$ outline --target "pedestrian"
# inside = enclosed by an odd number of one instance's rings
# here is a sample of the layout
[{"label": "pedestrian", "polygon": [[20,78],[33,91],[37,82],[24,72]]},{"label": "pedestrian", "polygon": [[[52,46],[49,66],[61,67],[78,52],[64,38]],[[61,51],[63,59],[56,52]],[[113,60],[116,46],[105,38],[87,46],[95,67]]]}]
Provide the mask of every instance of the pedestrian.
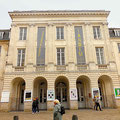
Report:
[{"label": "pedestrian", "polygon": [[36,99],[34,97],[32,105],[32,114],[36,113]]},{"label": "pedestrian", "polygon": [[96,110],[96,104],[95,99],[96,101],[96,97],[95,95],[93,99],[94,105],[94,110]]},{"label": "pedestrian", "polygon": [[98,109],[99,106],[99,110],[102,111],[100,104],[99,96],[97,96],[95,100],[96,108],[96,112]]},{"label": "pedestrian", "polygon": [[36,97],[36,112],[39,112],[39,104],[38,97]]},{"label": "pedestrian", "polygon": [[61,109],[61,105],[59,101],[60,100],[55,99],[57,100],[54,100],[54,107],[53,116],[53,120],[62,120]]}]

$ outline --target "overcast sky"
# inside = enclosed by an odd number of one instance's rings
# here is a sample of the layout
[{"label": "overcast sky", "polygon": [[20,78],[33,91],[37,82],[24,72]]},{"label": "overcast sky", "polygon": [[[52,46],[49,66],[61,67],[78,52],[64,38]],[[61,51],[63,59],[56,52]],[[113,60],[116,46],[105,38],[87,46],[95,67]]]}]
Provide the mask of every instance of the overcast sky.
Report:
[{"label": "overcast sky", "polygon": [[35,10],[107,10],[111,11],[109,17],[108,16],[109,27],[113,27],[120,28],[120,0],[0,0],[0,29],[5,29],[10,28],[11,22],[11,20],[8,14],[9,11],[20,10],[20,11]]}]

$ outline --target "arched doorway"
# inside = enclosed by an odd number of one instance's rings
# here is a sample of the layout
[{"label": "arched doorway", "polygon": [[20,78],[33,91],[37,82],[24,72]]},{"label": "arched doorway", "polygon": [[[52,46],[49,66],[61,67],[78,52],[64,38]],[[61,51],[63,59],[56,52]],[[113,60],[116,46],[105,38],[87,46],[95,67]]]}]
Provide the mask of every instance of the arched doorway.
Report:
[{"label": "arched doorway", "polygon": [[57,78],[55,84],[55,98],[59,100],[60,101],[62,105],[64,105],[65,108],[69,108],[69,83],[67,78],[63,76],[61,76]]},{"label": "arched doorway", "polygon": [[23,111],[24,109],[24,95],[25,87],[25,83],[24,79],[20,78],[15,78],[12,82],[11,92],[10,99],[11,101],[10,102],[11,106],[10,104],[11,108],[11,110],[19,111]]},{"label": "arched doorway", "polygon": [[33,96],[34,98],[38,97],[39,101],[39,109],[42,110],[46,110],[47,108],[47,82],[45,78],[43,77],[39,77],[35,79],[34,82],[33,92]]},{"label": "arched doorway", "polygon": [[77,79],[76,84],[77,89],[78,101],[78,107],[79,109],[84,108],[90,108],[91,106],[90,107],[91,99],[91,95],[90,86],[90,82],[88,81],[90,81],[88,77],[84,76],[81,76]]},{"label": "arched doorway", "polygon": [[103,107],[109,107],[113,108],[115,104],[114,99],[114,94],[113,90],[112,81],[110,77],[106,75],[102,75],[104,76],[99,77],[98,82],[98,86],[100,91],[100,95],[101,105]]}]

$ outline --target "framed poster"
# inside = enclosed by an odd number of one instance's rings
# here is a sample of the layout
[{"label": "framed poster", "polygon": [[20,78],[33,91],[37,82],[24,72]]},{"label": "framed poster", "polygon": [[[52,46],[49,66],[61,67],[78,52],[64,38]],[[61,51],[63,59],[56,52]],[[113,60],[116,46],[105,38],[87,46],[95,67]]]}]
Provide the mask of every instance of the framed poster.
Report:
[{"label": "framed poster", "polygon": [[120,98],[120,88],[114,88],[115,96],[115,98]]},{"label": "framed poster", "polygon": [[25,91],[24,96],[24,101],[32,101],[32,91],[30,89],[29,91]]},{"label": "framed poster", "polygon": [[55,97],[54,90],[47,90],[47,100],[50,101],[54,101]]},{"label": "framed poster", "polygon": [[10,92],[8,91],[4,91],[3,93],[2,91],[1,102],[9,102],[9,100]]},{"label": "framed poster", "polygon": [[78,99],[77,94],[77,89],[76,88],[74,89],[70,89],[70,100],[77,100]]},{"label": "framed poster", "polygon": [[100,97],[99,88],[92,88],[92,98],[97,97],[99,97],[100,100]]}]

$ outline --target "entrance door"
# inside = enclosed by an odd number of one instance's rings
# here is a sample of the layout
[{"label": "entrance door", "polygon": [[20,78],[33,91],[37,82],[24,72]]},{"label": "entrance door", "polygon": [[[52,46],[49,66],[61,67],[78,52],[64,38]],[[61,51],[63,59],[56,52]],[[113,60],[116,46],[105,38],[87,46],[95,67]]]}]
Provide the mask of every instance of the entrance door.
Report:
[{"label": "entrance door", "polygon": [[61,82],[57,84],[56,89],[56,97],[62,104],[62,106],[63,104],[65,108],[68,108],[68,104],[67,100],[68,102],[67,97],[67,87],[65,83]]},{"label": "entrance door", "polygon": [[99,91],[100,91],[100,95],[101,107],[104,107],[104,96],[103,91],[103,87],[102,83],[98,81]]},{"label": "entrance door", "polygon": [[85,102],[84,91],[84,87],[82,82],[78,82],[77,85],[78,99],[78,108],[85,108]]},{"label": "entrance door", "polygon": [[45,83],[43,83],[45,82],[41,83],[40,88],[40,100],[39,109],[43,110],[47,109],[47,89]]},{"label": "entrance door", "polygon": [[24,93],[25,87],[25,83],[26,82],[22,83],[20,90],[20,104],[19,108],[20,110],[24,110]]}]

